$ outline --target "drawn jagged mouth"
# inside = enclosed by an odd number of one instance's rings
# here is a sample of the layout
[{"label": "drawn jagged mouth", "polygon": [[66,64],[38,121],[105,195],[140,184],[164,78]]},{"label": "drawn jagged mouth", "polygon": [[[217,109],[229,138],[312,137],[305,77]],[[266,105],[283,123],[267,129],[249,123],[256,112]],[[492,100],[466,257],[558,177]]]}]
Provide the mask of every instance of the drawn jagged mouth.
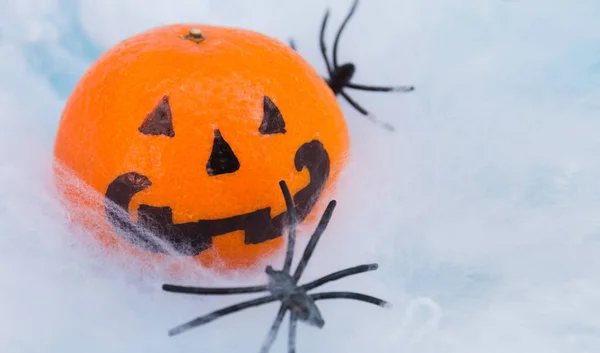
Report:
[{"label": "drawn jagged mouth", "polygon": [[[151,187],[152,181],[145,175],[133,171],[117,176],[108,186],[105,195],[105,210],[108,220],[122,238],[146,251],[157,253],[170,253],[174,251],[181,256],[195,256],[212,247],[213,237],[241,230],[245,231],[244,244],[259,244],[281,236],[287,221],[287,210],[271,218],[271,206],[244,214],[220,219],[173,224],[173,210],[169,206],[160,207],[142,204],[138,209],[138,221],[134,221],[129,213],[129,206],[134,195]],[[294,194],[295,211],[299,222],[303,221],[312,210],[320,196],[330,175],[330,162],[329,155],[320,141],[314,140],[300,146],[295,155],[294,164],[297,171],[308,170],[310,177],[309,183]],[[150,239],[143,230],[152,232],[157,239]],[[170,249],[166,249],[163,242],[169,245]]]}]

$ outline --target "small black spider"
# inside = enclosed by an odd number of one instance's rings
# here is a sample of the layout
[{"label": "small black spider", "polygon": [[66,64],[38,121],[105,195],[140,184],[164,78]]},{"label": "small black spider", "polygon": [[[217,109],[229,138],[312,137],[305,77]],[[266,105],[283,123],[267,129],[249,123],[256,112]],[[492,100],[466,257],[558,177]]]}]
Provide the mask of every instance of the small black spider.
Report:
[{"label": "small black spider", "polygon": [[330,201],[316,229],[312,235],[301,259],[292,276],[291,267],[293,257],[297,222],[293,200],[286,183],[281,180],[280,185],[286,204],[290,226],[288,233],[287,251],[282,270],[275,270],[271,265],[267,266],[265,271],[268,277],[268,284],[259,286],[223,288],[189,287],[163,284],[163,290],[171,292],[204,295],[216,295],[243,294],[263,292],[270,292],[270,294],[256,299],[247,301],[221,309],[178,326],[168,331],[171,337],[224,316],[245,309],[277,301],[281,302],[280,308],[260,352],[267,353],[274,341],[287,311],[290,310],[288,353],[294,353],[296,346],[296,327],[298,319],[310,325],[322,328],[325,322],[315,302],[319,300],[330,299],[353,299],[385,307],[390,305],[385,301],[368,295],[352,292],[326,292],[311,294],[307,292],[326,283],[349,276],[378,269],[378,264],[366,264],[335,272],[306,284],[298,285],[299,280],[311,257],[322,234],[326,228],[336,205],[336,200]]},{"label": "small black spider", "polygon": [[[320,38],[320,42],[321,52],[325,61],[329,77],[325,79],[327,83],[336,96],[340,95],[346,99],[352,106],[362,114],[374,122],[393,132],[394,128],[391,124],[377,120],[377,119],[348,95],[343,88],[348,88],[366,91],[385,92],[410,92],[415,90],[414,86],[405,86],[389,87],[371,86],[352,83],[350,82],[355,73],[356,69],[355,65],[351,62],[345,63],[339,66],[337,54],[339,40],[342,32],[349,20],[353,15],[358,4],[358,0],[355,0],[351,9],[341,25],[335,38],[333,52],[333,63],[330,63],[324,38],[326,25],[329,15],[329,10],[326,11],[321,27]],[[291,49],[297,50],[293,38],[290,42]]]}]

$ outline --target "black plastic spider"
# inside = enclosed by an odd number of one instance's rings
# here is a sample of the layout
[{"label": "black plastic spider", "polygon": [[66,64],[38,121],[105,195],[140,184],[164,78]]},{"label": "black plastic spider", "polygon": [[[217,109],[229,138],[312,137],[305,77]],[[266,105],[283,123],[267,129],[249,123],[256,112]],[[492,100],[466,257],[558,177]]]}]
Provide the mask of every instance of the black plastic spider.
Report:
[{"label": "black plastic spider", "polygon": [[[352,83],[350,82],[355,73],[356,69],[355,65],[351,62],[340,65],[338,63],[337,53],[339,40],[342,32],[352,15],[353,15],[358,4],[358,0],[355,0],[351,9],[341,25],[335,38],[333,52],[333,63],[330,63],[324,38],[326,25],[329,15],[329,10],[326,11],[321,27],[320,38],[320,44],[321,50],[327,69],[329,77],[325,79],[329,86],[333,91],[336,96],[341,95],[357,110],[372,121],[393,132],[394,128],[391,124],[378,120],[349,96],[343,89],[348,88],[366,91],[385,92],[410,92],[415,90],[414,86],[405,86],[389,87],[371,86]],[[293,39],[289,41],[292,49],[297,50]]]},{"label": "black plastic spider", "polygon": [[266,267],[266,272],[269,282],[265,285],[246,287],[222,288],[189,287],[165,284],[163,290],[171,292],[204,295],[222,295],[255,293],[268,291],[269,295],[230,306],[200,317],[169,330],[170,337],[176,335],[224,316],[245,309],[276,301],[281,301],[280,308],[260,352],[267,353],[274,341],[287,311],[290,310],[288,353],[294,353],[296,346],[296,327],[298,319],[310,325],[322,328],[325,322],[314,301],[329,299],[352,299],[369,303],[384,307],[389,306],[386,301],[363,294],[351,292],[326,292],[311,294],[306,293],[326,283],[349,276],[378,269],[378,264],[366,264],[335,272],[306,284],[298,285],[299,280],[322,234],[326,228],[336,205],[336,200],[330,201],[316,229],[312,235],[301,259],[292,276],[291,269],[295,243],[295,234],[297,223],[292,197],[285,182],[281,180],[280,185],[285,199],[290,224],[288,236],[287,252],[282,270],[276,270],[270,265]]}]

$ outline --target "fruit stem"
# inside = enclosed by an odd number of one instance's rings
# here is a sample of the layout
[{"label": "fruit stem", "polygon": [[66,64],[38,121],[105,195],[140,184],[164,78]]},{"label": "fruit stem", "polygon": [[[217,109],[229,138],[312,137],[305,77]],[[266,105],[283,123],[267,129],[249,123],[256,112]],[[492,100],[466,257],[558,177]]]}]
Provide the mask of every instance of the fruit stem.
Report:
[{"label": "fruit stem", "polygon": [[189,33],[182,37],[183,39],[192,41],[196,43],[197,44],[205,40],[205,38],[201,30],[197,28],[194,28],[190,29]]}]

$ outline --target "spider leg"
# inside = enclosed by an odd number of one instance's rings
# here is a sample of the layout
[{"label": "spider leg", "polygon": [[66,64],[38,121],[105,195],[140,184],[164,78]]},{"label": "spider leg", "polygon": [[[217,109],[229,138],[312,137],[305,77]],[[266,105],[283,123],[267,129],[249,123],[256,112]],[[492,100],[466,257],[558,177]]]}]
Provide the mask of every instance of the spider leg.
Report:
[{"label": "spider leg", "polygon": [[357,110],[364,115],[370,120],[375,123],[390,131],[394,131],[395,129],[392,125],[386,122],[381,121],[377,119],[362,107],[343,91],[341,91],[340,94]]},{"label": "spider leg", "polygon": [[287,310],[286,304],[282,304],[273,323],[269,332],[266,339],[261,348],[260,353],[268,353],[277,335],[283,320],[285,314]]},{"label": "spider leg", "polygon": [[288,353],[295,353],[296,351],[296,346],[297,324],[297,317],[294,311],[290,310],[289,332],[288,345]]},{"label": "spider leg", "polygon": [[276,301],[278,301],[273,295],[267,296],[243,302],[218,310],[206,315],[202,316],[169,330],[169,336],[180,334],[191,329],[215,320],[226,315],[234,313],[249,308],[254,307]]},{"label": "spider leg", "polygon": [[322,216],[320,221],[317,227],[311,237],[305,249],[302,257],[297,267],[293,276],[294,280],[297,282],[301,276],[309,261],[312,255],[321,236],[325,230],[331,218],[337,203],[335,200],[329,201],[329,203],[325,211]]},{"label": "spider leg", "polygon": [[226,288],[228,287],[218,288],[219,287],[212,288],[202,287],[180,286],[176,285],[164,284],[162,287],[163,290],[169,292],[189,294],[208,295],[218,295],[241,294],[247,294],[260,292],[267,291],[267,286],[238,287],[234,287]]},{"label": "spider leg", "polygon": [[410,92],[415,90],[414,86],[387,86],[389,87],[381,86],[371,86],[351,83],[347,83],[345,87],[354,89],[367,91],[384,92]]},{"label": "spider leg", "polygon": [[339,40],[341,36],[341,34],[343,30],[354,13],[356,8],[358,4],[358,0],[355,0],[350,10],[339,29],[334,41],[333,58],[333,64],[335,69],[339,66],[338,63],[337,56]]},{"label": "spider leg", "polygon": [[297,47],[296,47],[294,39],[293,38],[289,40],[289,45],[293,50],[297,51]]},{"label": "spider leg", "polygon": [[370,271],[374,271],[378,268],[378,264],[366,264],[364,265],[357,266],[335,272],[303,285],[299,287],[306,291],[310,290],[323,285],[326,283],[340,279],[346,277]]},{"label": "spider leg", "polygon": [[310,294],[309,296],[315,301],[319,300],[332,299],[351,299],[373,304],[384,307],[389,307],[390,303],[378,298],[363,294],[359,293],[349,292],[324,292],[322,293]]},{"label": "spider leg", "polygon": [[285,200],[289,222],[288,239],[287,249],[286,256],[284,262],[283,271],[289,274],[293,258],[296,236],[296,232],[297,220],[294,203],[288,187],[284,180],[279,183]]},{"label": "spider leg", "polygon": [[325,30],[327,22],[329,15],[329,10],[326,10],[322,23],[320,33],[320,47],[322,55],[324,59],[329,76],[331,77],[333,71],[333,67],[332,69],[327,53],[327,50],[324,37],[325,35]]},{"label": "spider leg", "polygon": [[341,91],[340,94],[357,110],[362,114],[368,117],[370,115],[368,111],[361,106],[350,97],[343,91]]}]

